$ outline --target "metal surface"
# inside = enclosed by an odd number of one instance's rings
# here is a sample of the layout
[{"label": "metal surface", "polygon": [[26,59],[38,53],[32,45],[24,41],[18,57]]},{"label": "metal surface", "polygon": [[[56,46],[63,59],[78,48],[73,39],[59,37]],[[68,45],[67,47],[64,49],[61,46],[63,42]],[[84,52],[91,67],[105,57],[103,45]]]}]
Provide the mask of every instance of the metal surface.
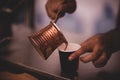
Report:
[{"label": "metal surface", "polygon": [[63,43],[67,44],[67,42],[64,36],[60,30],[54,22],[50,22],[50,24],[46,27],[37,32],[34,33],[30,36],[29,37],[30,42],[31,42],[40,55],[45,59],[47,59],[57,47]]}]

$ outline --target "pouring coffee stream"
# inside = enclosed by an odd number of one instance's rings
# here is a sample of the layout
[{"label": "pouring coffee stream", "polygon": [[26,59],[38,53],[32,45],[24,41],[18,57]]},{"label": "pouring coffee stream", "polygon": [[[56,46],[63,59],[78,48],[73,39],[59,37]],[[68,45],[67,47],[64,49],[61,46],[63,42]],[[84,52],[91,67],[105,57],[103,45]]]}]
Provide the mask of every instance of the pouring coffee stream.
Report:
[{"label": "pouring coffee stream", "polygon": [[37,32],[34,33],[28,37],[30,41],[35,48],[43,59],[47,59],[53,52],[53,51],[63,43],[65,43],[66,47],[65,48],[66,50],[68,43],[66,39],[61,31],[56,24],[56,23],[59,18],[61,14],[61,11],[58,11],[57,16],[56,14],[55,20],[51,21],[49,25],[42,29]]}]

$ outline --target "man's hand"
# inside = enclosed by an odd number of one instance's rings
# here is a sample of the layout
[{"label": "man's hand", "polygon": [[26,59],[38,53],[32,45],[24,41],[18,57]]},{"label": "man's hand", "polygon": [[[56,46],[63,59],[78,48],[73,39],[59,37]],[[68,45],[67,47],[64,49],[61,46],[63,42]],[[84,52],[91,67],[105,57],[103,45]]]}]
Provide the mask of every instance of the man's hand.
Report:
[{"label": "man's hand", "polygon": [[[78,57],[87,52],[91,52],[89,54],[83,57],[80,57],[81,61],[85,62],[86,63],[92,61],[95,67],[101,67],[105,66],[105,65],[108,61],[112,54],[112,53],[120,50],[120,5],[119,6],[118,16],[117,18],[116,25],[116,29],[113,30],[103,34],[96,35],[82,43],[81,46],[81,48],[77,51],[69,56],[69,60],[72,60],[76,58],[77,57]],[[120,3],[120,1],[118,2]]]},{"label": "man's hand", "polygon": [[59,17],[63,17],[67,11],[67,13],[71,13],[75,11],[76,7],[76,1],[74,0],[48,0],[46,4],[46,10],[48,14],[48,15],[51,19],[55,19],[55,17],[58,11],[61,11],[62,13],[63,14]]},{"label": "man's hand", "polygon": [[69,56],[69,60],[72,60],[82,55],[83,54],[87,53],[85,52],[90,52],[90,53],[82,57],[80,57],[80,60],[85,63],[92,61],[95,67],[101,67],[105,66],[105,65],[108,61],[112,53],[119,50],[120,48],[119,43],[120,45],[119,39],[120,41],[119,34],[120,32],[114,31],[106,34],[102,34],[96,35],[82,43],[81,46],[81,48],[77,51]]}]

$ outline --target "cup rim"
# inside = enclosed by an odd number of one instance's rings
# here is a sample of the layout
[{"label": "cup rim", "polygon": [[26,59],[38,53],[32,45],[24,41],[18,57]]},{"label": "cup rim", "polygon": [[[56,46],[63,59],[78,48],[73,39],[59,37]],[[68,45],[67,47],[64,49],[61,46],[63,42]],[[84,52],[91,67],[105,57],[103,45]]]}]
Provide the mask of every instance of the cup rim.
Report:
[{"label": "cup rim", "polygon": [[66,43],[62,44],[58,47],[59,52],[60,51],[63,52],[72,52],[76,51],[82,47],[78,44],[76,43],[68,43],[68,46],[76,46],[72,48],[74,49],[68,50],[64,50],[66,45],[64,44]]}]

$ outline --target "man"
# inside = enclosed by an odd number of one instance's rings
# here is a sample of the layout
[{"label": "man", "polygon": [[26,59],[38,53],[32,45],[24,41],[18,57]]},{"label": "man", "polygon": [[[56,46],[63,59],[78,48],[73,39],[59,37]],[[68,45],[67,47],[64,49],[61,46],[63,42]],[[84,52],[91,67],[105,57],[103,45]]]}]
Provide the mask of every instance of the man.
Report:
[{"label": "man", "polygon": [[[112,54],[112,53],[120,50],[120,6],[119,4],[119,9],[118,16],[116,22],[116,27],[115,29],[110,31],[106,33],[98,34],[90,38],[82,43],[81,44],[81,48],[70,56],[69,57],[69,58],[67,59],[72,60],[82,55],[87,52],[89,52],[91,53],[83,57],[80,57],[80,60],[86,63],[92,61],[94,66],[97,67],[101,67],[105,66],[105,65],[108,61]],[[65,13],[73,13],[75,11],[76,7],[76,1],[74,0],[48,0],[46,4],[46,8],[48,15],[51,19],[55,19],[55,17],[58,11],[62,11],[62,15],[59,17],[63,17]]]}]

